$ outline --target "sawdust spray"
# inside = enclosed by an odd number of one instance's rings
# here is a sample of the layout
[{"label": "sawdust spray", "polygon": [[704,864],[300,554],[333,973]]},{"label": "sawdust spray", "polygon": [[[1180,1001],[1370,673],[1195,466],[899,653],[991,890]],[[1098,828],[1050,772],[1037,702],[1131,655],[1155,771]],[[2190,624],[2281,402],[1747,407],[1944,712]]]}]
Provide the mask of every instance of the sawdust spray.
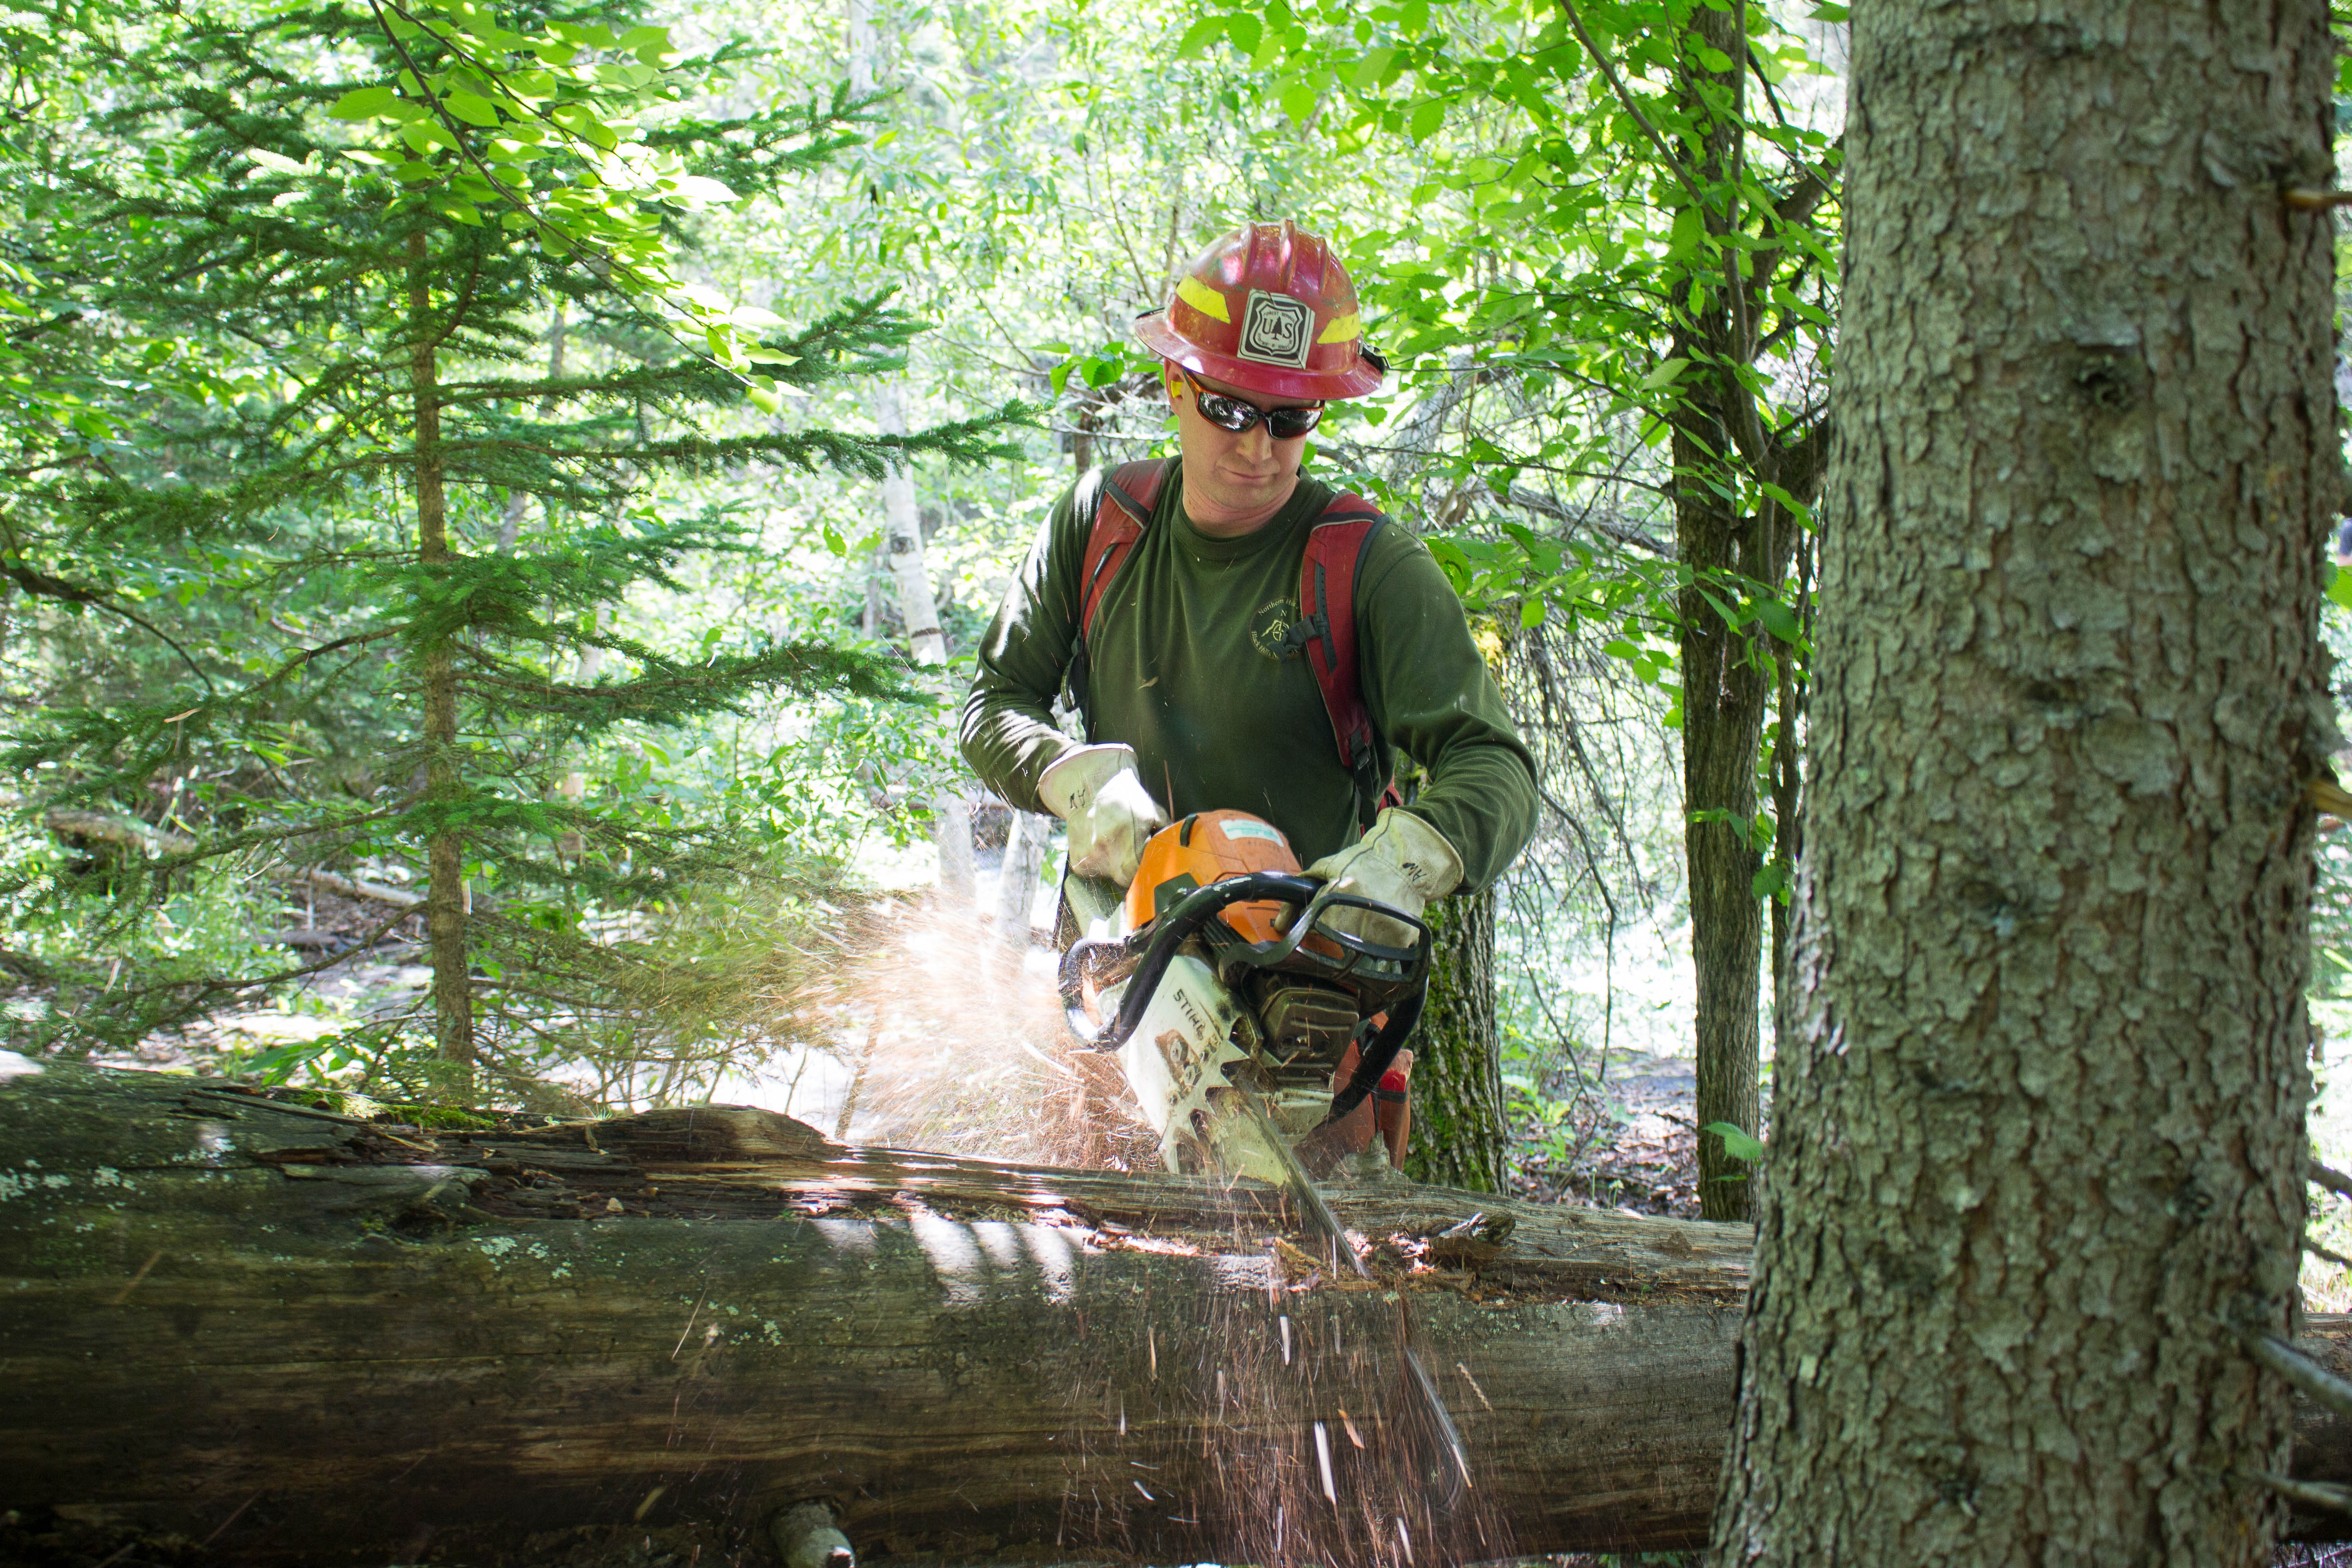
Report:
[{"label": "sawdust spray", "polygon": [[852,1070],[850,1093],[820,1131],[846,1141],[1066,1167],[1129,1171],[1157,1167],[1157,1142],[1128,1093],[1114,1057],[1079,1049],[1065,1027],[1050,953],[1003,941],[968,910],[932,902],[877,905],[865,918],[854,958],[786,998],[793,1010],[821,1018],[835,1054]]}]

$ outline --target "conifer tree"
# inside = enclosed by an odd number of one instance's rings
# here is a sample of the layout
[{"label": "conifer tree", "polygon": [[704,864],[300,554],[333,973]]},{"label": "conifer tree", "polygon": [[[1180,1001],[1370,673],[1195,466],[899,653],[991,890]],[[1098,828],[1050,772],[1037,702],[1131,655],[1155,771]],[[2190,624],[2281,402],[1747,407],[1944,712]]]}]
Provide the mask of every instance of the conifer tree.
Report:
[{"label": "conifer tree", "polygon": [[[62,6],[47,17],[106,77],[111,106],[41,149],[47,201],[16,247],[55,320],[106,324],[119,374],[47,455],[28,455],[1,527],[0,561],[16,586],[41,598],[130,617],[168,641],[158,611],[228,599],[273,629],[236,668],[192,653],[178,692],[52,711],[8,752],[48,805],[132,799],[191,744],[241,748],[267,758],[288,717],[337,690],[369,685],[404,714],[362,787],[343,795],[294,785],[224,817],[232,829],[141,868],[149,882],[206,857],[301,866],[367,857],[413,864],[425,885],[436,1053],[456,1065],[482,1055],[478,974],[509,963],[572,965],[571,991],[615,984],[618,957],[580,939],[541,889],[621,907],[675,898],[698,874],[743,868],[743,848],[706,826],[632,819],[565,798],[547,777],[571,744],[610,728],[735,709],[772,688],[921,700],[889,667],[824,645],[744,638],[682,658],[612,631],[606,609],[698,552],[738,547],[729,519],[680,508],[661,480],[725,464],[832,465],[872,479],[919,456],[993,456],[983,421],[895,437],[788,426],[784,391],[897,366],[915,326],[877,299],[854,300],[800,329],[691,280],[684,264],[695,213],[780,187],[849,142],[862,107],[851,99],[709,119],[689,100],[724,82],[734,48],[691,59],[613,4],[369,3],[255,12],[186,9],[110,23]],[[125,1028],[201,1005],[222,987],[177,985],[152,996]],[[91,381],[55,331],[26,368]],[[562,368],[545,360],[545,324],[561,310],[576,351]],[[550,525],[524,538],[512,521],[535,499]],[[533,917],[485,921],[473,891]],[[582,649],[603,650],[606,675],[580,680]]]}]

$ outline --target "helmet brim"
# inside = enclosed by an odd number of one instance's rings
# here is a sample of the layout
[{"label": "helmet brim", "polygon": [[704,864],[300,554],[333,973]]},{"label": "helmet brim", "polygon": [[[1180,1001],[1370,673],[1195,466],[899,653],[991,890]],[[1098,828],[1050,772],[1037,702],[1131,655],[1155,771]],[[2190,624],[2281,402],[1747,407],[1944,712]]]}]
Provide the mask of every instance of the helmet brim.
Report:
[{"label": "helmet brim", "polygon": [[1202,376],[1266,395],[1322,401],[1353,399],[1377,390],[1385,375],[1360,351],[1352,367],[1341,372],[1316,372],[1208,353],[1181,337],[1168,322],[1165,310],[1154,310],[1136,319],[1131,327],[1133,337],[1158,354]]}]

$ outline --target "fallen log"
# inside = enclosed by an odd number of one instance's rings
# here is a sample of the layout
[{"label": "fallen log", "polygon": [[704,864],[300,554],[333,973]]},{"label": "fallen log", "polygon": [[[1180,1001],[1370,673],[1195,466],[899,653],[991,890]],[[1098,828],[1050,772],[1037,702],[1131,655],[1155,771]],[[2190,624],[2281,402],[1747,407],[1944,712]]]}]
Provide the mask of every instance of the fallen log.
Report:
[{"label": "fallen log", "polygon": [[[45,813],[45,825],[59,837],[95,840],[152,855],[189,853],[202,847],[197,839],[127,816],[54,807]],[[277,879],[309,885],[352,900],[371,901],[405,909],[420,908],[425,900],[422,894],[342,876],[314,868],[277,867],[267,873]]]},{"label": "fallen log", "polygon": [[[797,1506],[822,1502],[865,1558],[940,1552],[956,1561],[1448,1563],[1538,1552],[1688,1547],[1705,1536],[1726,1425],[1748,1257],[1745,1228],[1522,1205],[1393,1181],[1332,1191],[1376,1278],[1366,1285],[1333,1270],[1277,1188],[1026,1166],[840,1145],[772,1113],[711,1108],[534,1129],[458,1133],[372,1123],[206,1082],[0,1057],[0,1510],[115,1529],[125,1540],[184,1537],[233,1562],[544,1561],[562,1532],[650,1533],[690,1521],[760,1561],[772,1525]],[[1469,1448],[1470,1488],[1453,1502],[1400,1381],[1399,1324],[1407,1321]],[[2297,1475],[2352,1479],[2352,1425],[2311,1410],[2298,1430]],[[2305,1347],[2352,1366],[2345,1324],[2331,1321]]]}]

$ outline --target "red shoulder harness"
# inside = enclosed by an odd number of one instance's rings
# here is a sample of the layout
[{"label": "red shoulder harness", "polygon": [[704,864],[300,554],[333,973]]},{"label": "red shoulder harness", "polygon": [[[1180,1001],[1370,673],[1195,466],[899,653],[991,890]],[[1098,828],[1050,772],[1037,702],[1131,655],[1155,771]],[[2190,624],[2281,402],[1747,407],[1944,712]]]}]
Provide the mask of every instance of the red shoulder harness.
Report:
[{"label": "red shoulder harness", "polygon": [[[1372,722],[1363,697],[1354,615],[1354,587],[1359,568],[1371,537],[1388,520],[1361,495],[1346,493],[1336,496],[1310,529],[1301,567],[1298,621],[1286,630],[1279,645],[1285,655],[1303,651],[1324,700],[1340,760],[1354,778],[1360,822],[1368,826],[1381,806],[1397,803],[1393,784],[1379,775]],[[1176,458],[1127,464],[1083,482],[1076,500],[1081,513],[1093,512],[1083,559],[1077,643],[1070,672],[1070,688],[1093,739],[1093,721],[1087,686],[1088,639],[1099,605],[1150,522],[1159,494]]]}]

